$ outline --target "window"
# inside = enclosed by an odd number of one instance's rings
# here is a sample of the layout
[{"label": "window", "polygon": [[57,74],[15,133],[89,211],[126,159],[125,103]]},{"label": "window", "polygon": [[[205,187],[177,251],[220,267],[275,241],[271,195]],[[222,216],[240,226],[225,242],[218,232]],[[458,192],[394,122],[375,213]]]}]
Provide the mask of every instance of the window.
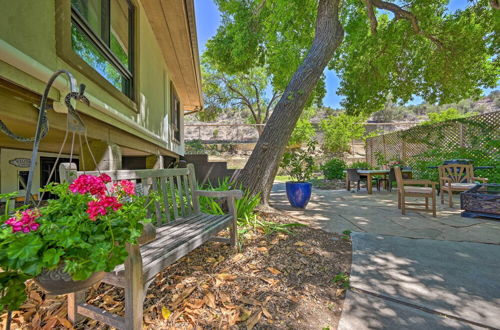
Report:
[{"label": "window", "polygon": [[181,108],[179,98],[172,83],[171,83],[170,87],[171,103],[171,117],[170,115],[171,121],[171,126],[173,133],[173,137],[176,141],[180,142],[181,135],[180,118],[181,112]]},{"label": "window", "polygon": [[92,67],[111,84],[133,100],[133,70],[134,28],[133,24],[134,8],[129,0],[71,0],[71,44],[73,51]]},{"label": "window", "polygon": [[29,173],[29,171],[18,171],[18,190],[25,190],[25,188],[27,184]]}]

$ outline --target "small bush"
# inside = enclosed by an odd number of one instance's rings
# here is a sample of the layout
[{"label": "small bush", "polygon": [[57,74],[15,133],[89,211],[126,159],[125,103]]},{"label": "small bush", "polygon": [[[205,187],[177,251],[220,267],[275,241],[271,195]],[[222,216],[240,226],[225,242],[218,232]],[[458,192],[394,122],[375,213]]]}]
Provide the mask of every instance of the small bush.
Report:
[{"label": "small bush", "polygon": [[[235,203],[237,210],[238,222],[242,225],[247,224],[256,218],[255,209],[260,204],[260,195],[251,196],[248,192],[244,192],[243,198],[237,199]],[[211,198],[203,196],[199,197],[201,211],[208,214],[222,215],[224,212],[218,199]],[[215,187],[210,184],[201,188],[202,190],[224,191],[232,189],[230,181],[228,177],[220,182],[218,187]]]},{"label": "small bush", "polygon": [[343,170],[344,171],[346,167],[346,164],[344,160],[337,158],[333,158],[321,166],[321,169],[326,179],[330,180],[337,179],[342,179],[344,176]]},{"label": "small bush", "polygon": [[349,167],[349,168],[362,169],[372,169],[372,168],[367,162],[363,161],[356,161],[358,162],[353,162]]}]

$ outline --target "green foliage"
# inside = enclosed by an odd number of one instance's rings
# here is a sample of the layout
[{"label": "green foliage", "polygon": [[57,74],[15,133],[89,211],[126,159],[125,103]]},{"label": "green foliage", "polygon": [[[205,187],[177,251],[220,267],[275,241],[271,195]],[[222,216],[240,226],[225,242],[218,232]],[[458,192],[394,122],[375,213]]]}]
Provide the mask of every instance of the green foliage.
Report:
[{"label": "green foliage", "polygon": [[365,118],[361,116],[352,116],[345,113],[342,113],[338,115],[332,115],[321,121],[320,124],[322,130],[324,134],[323,149],[332,153],[340,153],[349,151],[351,142],[354,139],[359,139],[363,137],[365,133],[365,126],[363,125]]},{"label": "green foliage", "polygon": [[[498,59],[493,59],[498,52],[498,29],[495,25],[498,17],[487,1],[470,2],[466,10],[448,11],[448,1],[398,1],[398,5],[411,12],[417,17],[420,27],[427,34],[418,34],[407,20],[389,17],[386,13],[377,11],[378,25],[376,33],[370,33],[369,21],[362,1],[345,1],[342,19],[346,33],[344,41],[339,48],[330,64],[330,68],[336,71],[341,80],[340,93],[346,96],[343,105],[351,113],[368,113],[382,109],[388,95],[398,104],[405,104],[416,94],[431,103],[448,103],[465,98],[475,98],[480,96],[482,92],[480,87],[495,87],[498,77]],[[435,36],[435,40],[431,40],[427,35]]]},{"label": "green foliage", "polygon": [[312,124],[310,119],[314,116],[315,112],[314,107],[310,107],[305,109],[298,121],[294,130],[289,140],[288,145],[292,147],[302,146],[303,145],[307,145],[310,141],[314,140],[316,136],[316,132],[314,127]]},{"label": "green foliage", "polygon": [[271,82],[271,78],[267,73],[264,67],[253,67],[243,72],[234,73],[230,74],[221,70],[205,55],[202,62],[203,89],[204,95],[205,109],[197,115],[199,120],[206,121],[214,121],[221,113],[229,111],[243,111],[247,116],[249,123],[256,124],[261,124],[266,122],[273,109],[279,93],[277,90],[273,96],[267,97],[267,89]]},{"label": "green foliage", "polygon": [[346,168],[347,166],[344,160],[339,158],[332,158],[332,159],[325,163],[326,164],[321,165],[321,170],[322,170],[324,174],[326,179],[330,180],[337,179],[341,179],[345,176],[343,172]]},{"label": "green foliage", "polygon": [[473,115],[477,115],[477,113],[470,112],[466,114],[461,114],[457,109],[453,108],[449,108],[445,110],[440,112],[428,113],[429,120],[421,123],[423,125],[429,125],[437,123],[455,119],[467,118]]},{"label": "green foliage", "polygon": [[[239,234],[243,234],[254,228],[261,229],[266,235],[275,232],[280,232],[288,234],[292,233],[291,229],[295,227],[299,227],[304,225],[297,223],[282,224],[259,219],[255,210],[260,203],[260,195],[253,195],[253,196],[246,191],[244,191],[243,197],[235,201],[235,206],[237,210],[237,214],[239,230]],[[218,215],[226,214],[223,209],[221,200],[216,199],[204,196],[200,196],[200,208],[203,213]],[[227,176],[224,180],[220,181],[217,188],[210,184],[199,188],[204,190],[219,191],[223,191],[230,190],[232,187],[230,180]]]},{"label": "green foliage", "polygon": [[[344,0],[341,6],[340,19],[345,32],[344,39],[330,63],[329,68],[335,71],[341,81],[337,94],[345,96],[343,106],[350,112],[367,114],[382,109],[389,96],[396,104],[405,104],[416,94],[431,103],[448,103],[465,98],[475,98],[481,95],[481,88],[496,86],[498,78],[498,11],[492,9],[487,0],[468,2],[466,9],[453,11],[448,9],[449,1],[417,1],[403,0],[395,3],[416,16],[421,32],[417,33],[409,21],[383,10],[375,9],[378,24],[376,33],[372,33],[364,2],[357,0]],[[217,0],[222,23],[214,37],[207,44],[207,55],[228,73],[245,72],[250,68],[265,65],[274,87],[283,90],[307,53],[312,41],[316,24],[317,0],[278,0],[272,1],[250,0]],[[435,37],[433,42],[428,36]]]},{"label": "green foliage", "polygon": [[316,141],[310,141],[307,145],[307,149],[298,148],[292,149],[284,153],[283,159],[280,165],[285,171],[289,176],[293,178],[295,182],[305,182],[309,181],[312,177],[316,168],[314,153],[317,143]]},{"label": "green foliage", "polygon": [[205,148],[201,141],[202,140],[196,140],[186,141],[185,144],[185,150],[186,154],[204,154],[205,152]]},{"label": "green foliage", "polygon": [[373,169],[373,168],[370,164],[365,161],[355,161],[357,162],[353,162],[349,167],[349,168],[362,169]]},{"label": "green foliage", "polygon": [[[247,192],[244,192],[243,198],[236,200],[235,204],[237,211],[237,216],[239,225],[246,225],[256,219],[255,209],[260,203],[260,195],[251,195]],[[220,215],[225,214],[219,200],[204,196],[199,197],[201,211],[208,214],[213,214]],[[211,183],[199,189],[214,191],[226,191],[232,188],[230,178],[225,177],[215,188]]]},{"label": "green foliage", "polygon": [[[5,295],[0,301],[1,306],[15,311],[26,298],[24,280],[35,277],[45,269],[53,269],[64,264],[64,270],[71,275],[74,280],[85,280],[95,272],[104,271],[111,271],[118,265],[123,263],[127,255],[125,247],[125,243],[136,243],[142,231],[143,223],[147,222],[147,210],[146,197],[131,196],[122,201],[123,205],[120,209],[100,216],[96,221],[91,221],[87,213],[87,204],[94,199],[88,194],[79,194],[70,192],[67,184],[50,184],[45,189],[59,198],[49,200],[46,205],[38,210],[40,217],[36,220],[40,225],[38,229],[27,232],[16,232],[4,222],[10,217],[7,213],[0,217],[0,267],[3,271],[0,275],[0,289]],[[150,202],[155,200],[154,195]],[[6,198],[4,194],[0,198]]]},{"label": "green foliage", "polygon": [[[456,159],[468,159],[472,161],[475,166],[493,166],[496,168],[481,170],[475,170],[474,173],[476,177],[488,178],[490,182],[496,183],[500,182],[500,159],[492,157],[485,157],[485,152],[483,148],[475,148],[455,147],[448,151],[445,148],[437,147],[428,150],[407,160],[408,165],[412,167],[415,177],[422,179],[426,179],[438,182],[439,180],[438,170],[434,168],[430,169],[427,167],[442,165],[443,160]],[[489,142],[490,147],[496,145],[496,150],[500,150],[500,140]],[[498,157],[498,152],[496,156]]]},{"label": "green foliage", "polygon": [[332,281],[346,289],[348,289],[350,286],[350,282],[349,275],[343,272],[340,272],[333,277]]},{"label": "green foliage", "polygon": [[349,230],[345,230],[342,232],[343,234],[341,238],[345,240],[349,240],[350,238],[350,234],[353,233]]}]

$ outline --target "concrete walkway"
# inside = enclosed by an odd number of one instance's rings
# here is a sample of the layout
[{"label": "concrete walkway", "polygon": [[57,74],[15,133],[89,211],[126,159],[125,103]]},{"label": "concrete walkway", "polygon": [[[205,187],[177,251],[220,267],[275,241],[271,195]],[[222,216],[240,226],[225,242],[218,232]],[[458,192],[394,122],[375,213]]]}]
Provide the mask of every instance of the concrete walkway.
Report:
[{"label": "concrete walkway", "polygon": [[350,281],[352,289],[348,293],[339,329],[344,330],[353,329],[467,329],[487,327],[500,329],[500,246],[488,244],[444,241],[424,239],[413,239],[354,232],[352,236],[353,248],[353,257]]},{"label": "concrete walkway", "polygon": [[332,232],[352,231],[353,253],[351,276],[351,289],[347,294],[339,327],[340,330],[383,329],[500,329],[500,220],[461,218],[458,198],[453,209],[438,204],[438,218],[425,213],[409,212],[403,217],[397,207],[396,194],[384,192],[369,195],[365,192],[351,193],[344,190],[335,191],[313,190],[313,199],[306,210],[299,210],[289,207],[284,190],[284,184],[275,184],[271,198],[274,206],[284,210],[298,219],[311,225]]}]

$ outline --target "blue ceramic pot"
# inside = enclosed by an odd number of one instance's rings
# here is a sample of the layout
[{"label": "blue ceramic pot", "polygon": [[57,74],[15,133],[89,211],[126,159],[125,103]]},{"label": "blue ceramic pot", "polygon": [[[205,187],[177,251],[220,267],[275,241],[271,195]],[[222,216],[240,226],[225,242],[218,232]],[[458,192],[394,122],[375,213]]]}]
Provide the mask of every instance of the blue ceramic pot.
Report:
[{"label": "blue ceramic pot", "polygon": [[286,190],[287,196],[291,206],[299,208],[305,208],[309,201],[311,196],[311,192],[312,184],[308,182],[295,182],[288,181],[286,184]]}]

